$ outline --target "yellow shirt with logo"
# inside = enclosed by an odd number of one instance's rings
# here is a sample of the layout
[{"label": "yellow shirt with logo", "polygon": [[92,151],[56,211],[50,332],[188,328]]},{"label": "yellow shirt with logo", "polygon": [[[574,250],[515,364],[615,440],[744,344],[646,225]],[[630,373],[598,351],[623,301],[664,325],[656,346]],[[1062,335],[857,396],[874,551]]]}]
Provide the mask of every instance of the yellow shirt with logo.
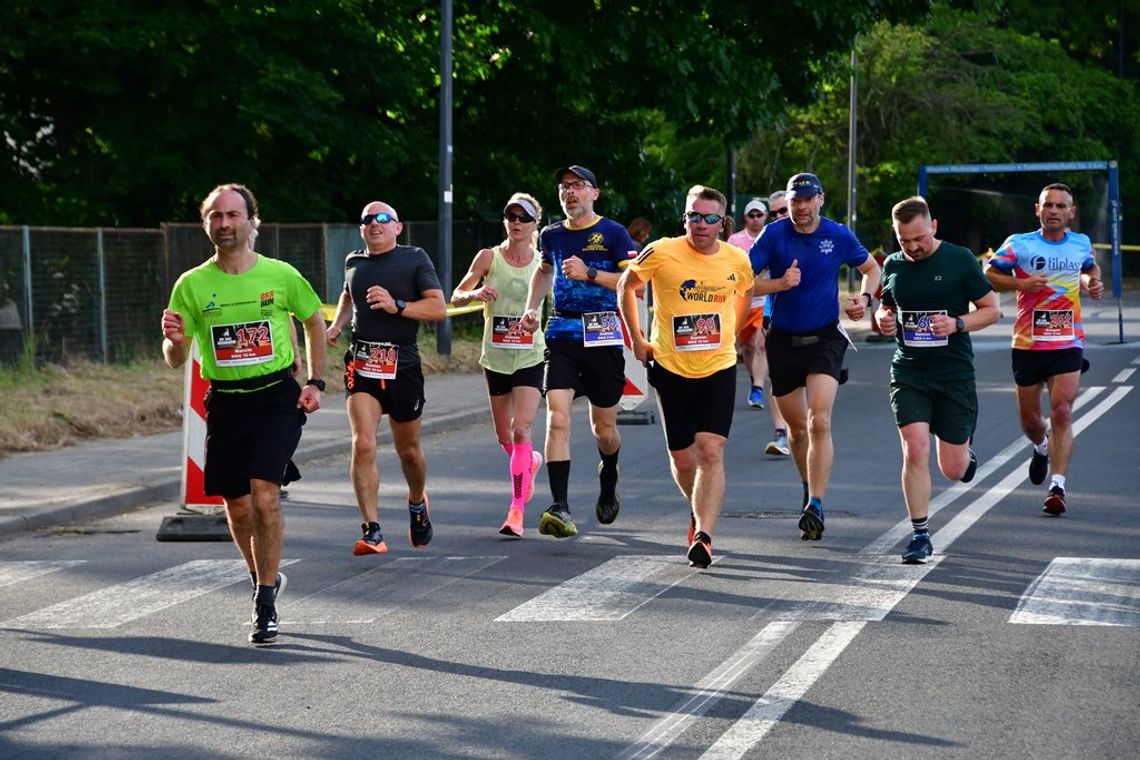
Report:
[{"label": "yellow shirt with logo", "polygon": [[685,237],[660,239],[648,245],[629,267],[644,281],[651,282],[654,311],[651,339],[655,361],[671,372],[685,377],[701,378],[735,365],[736,308],[735,295],[748,295],[753,286],[754,278],[748,255],[738,247],[719,241],[716,253],[704,254],[691,247]]}]

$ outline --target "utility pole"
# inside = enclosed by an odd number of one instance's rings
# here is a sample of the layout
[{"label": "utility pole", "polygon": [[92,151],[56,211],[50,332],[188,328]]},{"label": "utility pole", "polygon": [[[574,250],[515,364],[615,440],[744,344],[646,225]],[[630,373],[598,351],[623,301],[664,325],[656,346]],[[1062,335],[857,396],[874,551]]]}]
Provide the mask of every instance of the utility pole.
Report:
[{"label": "utility pole", "polygon": [[[452,160],[453,156],[452,115],[453,103],[452,80],[452,35],[453,17],[452,0],[441,0],[441,24],[440,65],[441,82],[440,101],[439,172],[438,250],[439,278],[447,300],[452,286],[452,245],[453,197]],[[437,351],[442,356],[451,356],[451,326],[450,317],[446,317],[437,327]]]}]

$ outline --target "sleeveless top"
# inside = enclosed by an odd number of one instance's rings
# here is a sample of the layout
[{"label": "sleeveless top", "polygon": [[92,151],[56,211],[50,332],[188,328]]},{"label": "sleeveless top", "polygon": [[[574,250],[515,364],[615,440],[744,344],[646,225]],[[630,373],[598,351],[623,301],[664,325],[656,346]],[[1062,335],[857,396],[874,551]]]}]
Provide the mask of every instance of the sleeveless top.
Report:
[{"label": "sleeveless top", "polygon": [[[545,341],[541,328],[532,334],[521,333],[519,322],[525,308],[532,276],[541,264],[541,258],[536,251],[528,265],[519,267],[506,262],[501,245],[492,248],[492,261],[483,285],[494,287],[500,293],[496,300],[484,303],[484,323],[483,342],[480,363],[485,369],[508,375],[522,369],[532,367],[544,361]],[[525,341],[528,337],[532,344],[524,348],[517,347],[520,339]],[[536,308],[541,316],[543,304],[541,300]]]}]

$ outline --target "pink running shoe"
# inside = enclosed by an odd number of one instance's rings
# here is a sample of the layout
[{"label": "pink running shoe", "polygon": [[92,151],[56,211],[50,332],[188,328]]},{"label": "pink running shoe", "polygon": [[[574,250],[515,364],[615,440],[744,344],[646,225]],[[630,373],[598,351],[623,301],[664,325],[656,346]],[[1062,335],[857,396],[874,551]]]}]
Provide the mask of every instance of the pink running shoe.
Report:
[{"label": "pink running shoe", "polygon": [[[532,457],[531,476],[525,500],[526,504],[533,498],[537,476],[544,462],[542,454],[536,451],[532,451]],[[519,534],[521,536],[521,529]]]},{"label": "pink running shoe", "polygon": [[506,536],[517,538],[522,538],[524,529],[523,524],[524,515],[521,509],[514,508],[509,510],[507,518],[501,527],[499,533]]}]

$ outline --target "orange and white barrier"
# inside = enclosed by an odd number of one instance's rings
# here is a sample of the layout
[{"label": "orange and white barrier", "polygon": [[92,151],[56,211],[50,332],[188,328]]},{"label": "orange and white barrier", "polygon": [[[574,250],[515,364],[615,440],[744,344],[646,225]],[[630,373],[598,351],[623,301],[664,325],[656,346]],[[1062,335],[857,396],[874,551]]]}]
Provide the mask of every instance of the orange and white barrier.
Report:
[{"label": "orange and white barrier", "polygon": [[224,506],[223,497],[206,495],[204,485],[205,448],[206,440],[206,415],[204,400],[210,383],[201,377],[200,358],[197,340],[192,342],[190,357],[185,366],[183,417],[183,437],[182,502],[184,507]]},{"label": "orange and white barrier", "polygon": [[[619,402],[620,411],[632,411],[641,405],[647,398],[650,387],[647,380],[647,368],[637,360],[633,352],[630,338],[623,329],[624,348],[623,348],[625,384],[622,396]],[[647,303],[644,298],[637,298],[637,304],[640,323],[646,333],[650,328]]]}]

